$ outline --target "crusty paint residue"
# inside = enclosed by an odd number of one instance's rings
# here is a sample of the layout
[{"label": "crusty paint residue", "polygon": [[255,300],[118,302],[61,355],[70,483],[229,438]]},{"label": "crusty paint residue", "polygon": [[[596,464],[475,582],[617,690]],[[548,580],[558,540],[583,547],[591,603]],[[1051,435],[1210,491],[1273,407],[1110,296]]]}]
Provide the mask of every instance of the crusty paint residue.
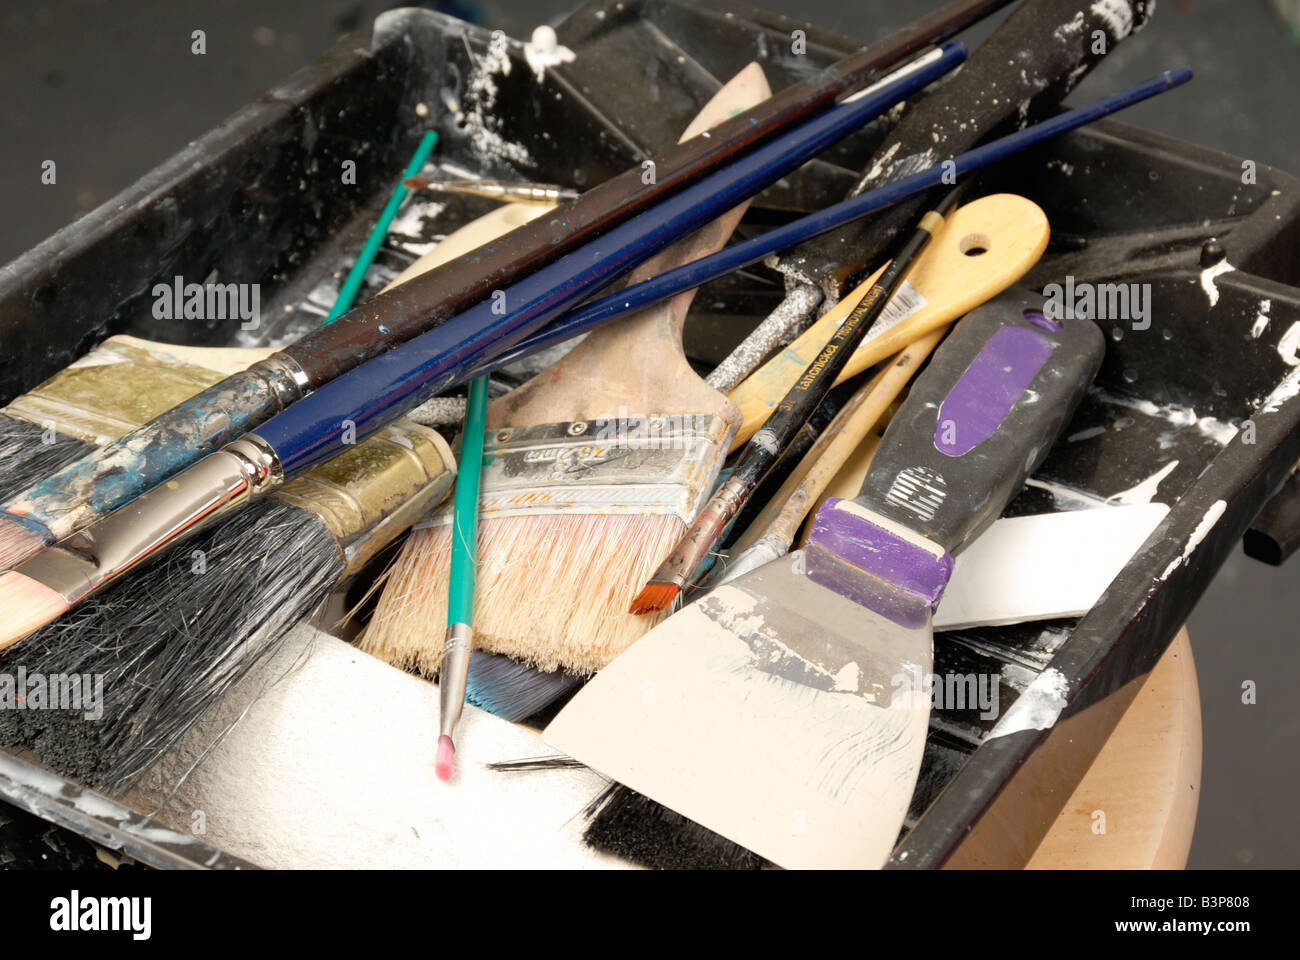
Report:
[{"label": "crusty paint residue", "polygon": [[1267,327],[1269,322],[1269,312],[1271,308],[1271,299],[1265,299],[1260,302],[1255,320],[1250,332],[1251,339],[1257,339],[1263,334]]},{"label": "crusty paint residue", "polygon": [[1066,696],[1069,690],[1069,681],[1058,669],[1050,667],[1041,673],[1017,699],[984,739],[989,740],[1027,730],[1039,730],[1051,728],[1067,704]]},{"label": "crusty paint residue", "polygon": [[1160,575],[1159,580],[1164,581],[1187,559],[1208,534],[1222,516],[1226,508],[1226,502],[1222,500],[1216,500],[1207,511],[1189,537],[1180,556],[1175,558]]},{"label": "crusty paint residue", "polygon": [[1285,332],[1279,340],[1277,347],[1278,354],[1287,365],[1295,367],[1300,364],[1300,321],[1297,321]]},{"label": "crusty paint residue", "polygon": [[1210,307],[1213,308],[1218,303],[1219,293],[1216,281],[1218,277],[1225,273],[1237,269],[1224,258],[1214,265],[1204,269],[1200,275],[1200,284],[1207,297]]},{"label": "crusty paint residue", "polygon": [[1157,472],[1133,487],[1115,494],[1107,498],[1108,502],[1124,504],[1142,504],[1151,503],[1156,495],[1160,484],[1179,464],[1179,460],[1175,459],[1167,463]]}]

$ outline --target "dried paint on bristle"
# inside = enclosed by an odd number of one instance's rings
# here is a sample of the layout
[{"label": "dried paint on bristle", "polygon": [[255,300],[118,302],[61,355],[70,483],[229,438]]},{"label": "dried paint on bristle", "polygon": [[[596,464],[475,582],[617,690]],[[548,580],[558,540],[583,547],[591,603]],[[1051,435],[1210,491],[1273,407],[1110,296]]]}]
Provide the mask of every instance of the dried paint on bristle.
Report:
[{"label": "dried paint on bristle", "polygon": [[651,581],[636,596],[629,607],[629,611],[632,615],[641,616],[658,613],[666,610],[673,602],[681,590],[676,584]]},{"label": "dried paint on bristle", "polygon": [[466,691],[466,701],[507,721],[517,722],[532,716],[574,690],[583,683],[583,678],[563,671],[540,672],[503,655],[474,650],[471,654]]},{"label": "dried paint on bristle", "polygon": [[438,740],[435,764],[435,773],[442,782],[449,782],[454,774],[454,760],[455,750],[454,745],[450,737],[444,734],[440,736]]},{"label": "dried paint on bristle", "polygon": [[94,445],[16,417],[0,414],[0,505],[7,503],[16,495],[74,462],[81,459],[96,449]]},{"label": "dried paint on bristle", "polygon": [[[147,569],[121,579],[0,657],[0,673],[12,674],[21,666],[29,674],[102,676],[102,718],[86,721],[83,712],[58,710],[24,711],[19,745],[31,747],[49,767],[98,787],[115,790],[128,786],[257,665],[278,650],[293,627],[311,616],[342,574],[344,565],[337,543],[319,518],[304,519],[304,511],[272,498],[249,507]],[[0,736],[16,736],[12,728],[4,728]]]},{"label": "dried paint on bristle", "polygon": [[653,869],[676,870],[688,869],[709,870],[759,870],[771,865],[764,858],[642,795],[620,784],[613,784],[584,811],[589,821],[583,836],[584,842],[594,849],[616,855],[633,863]]},{"label": "dried paint on bristle", "polygon": [[53,542],[52,534],[43,536],[40,529],[11,517],[0,515],[0,570],[9,570],[30,558]]},{"label": "dried paint on bristle", "polygon": [[0,650],[4,650],[57,619],[68,611],[70,605],[61,594],[37,580],[14,571],[8,571],[0,575]]},{"label": "dried paint on bristle", "polygon": [[[583,675],[599,670],[656,624],[657,617],[636,617],[626,612],[634,591],[652,575],[683,534],[686,525],[674,515],[553,515],[538,517],[487,518],[480,522],[474,634],[479,649],[500,653],[547,673],[560,669]],[[441,633],[446,620],[446,584],[449,574],[450,527],[446,525],[414,530],[388,573],[381,600],[360,645],[362,649],[401,668],[436,676],[441,656]]]}]

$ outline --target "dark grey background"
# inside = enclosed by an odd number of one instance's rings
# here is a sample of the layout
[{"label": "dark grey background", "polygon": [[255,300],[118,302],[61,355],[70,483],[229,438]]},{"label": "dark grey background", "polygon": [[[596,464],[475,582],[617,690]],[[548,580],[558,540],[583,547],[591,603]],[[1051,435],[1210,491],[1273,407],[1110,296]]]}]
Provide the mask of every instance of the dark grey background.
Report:
[{"label": "dark grey background", "polygon": [[[103,202],[178,149],[318,55],[341,34],[359,28],[392,4],[373,0],[179,0],[129,3],[98,0],[6,1],[0,14],[0,225],[0,262],[6,262],[71,220]],[[1300,766],[1300,656],[1295,647],[1300,606],[1296,583],[1297,559],[1281,569],[1263,567],[1238,552],[1228,562],[1189,620],[1201,686],[1205,744],[1201,801],[1191,867],[1300,867],[1300,833],[1294,825]],[[1300,174],[1300,45],[1265,0],[1162,0],[1150,27],[1118,48],[1075,98],[1107,94],[1167,67],[1190,64],[1198,75],[1188,94],[1140,105],[1124,120]],[[764,0],[760,5],[867,43],[940,4],[940,0]],[[581,4],[575,0],[465,0],[455,11],[524,39],[539,22],[554,22]],[[57,185],[40,184],[41,162],[50,158],[58,164]],[[206,30],[207,56],[190,55],[191,30]],[[1258,684],[1258,704],[1245,707],[1240,692],[1244,679]]]}]

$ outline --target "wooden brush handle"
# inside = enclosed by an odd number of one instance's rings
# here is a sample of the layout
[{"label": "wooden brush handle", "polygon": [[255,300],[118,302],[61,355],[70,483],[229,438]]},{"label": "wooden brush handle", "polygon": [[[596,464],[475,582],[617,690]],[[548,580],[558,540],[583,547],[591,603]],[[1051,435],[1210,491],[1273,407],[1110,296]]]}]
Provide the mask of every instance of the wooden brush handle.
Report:
[{"label": "wooden brush handle", "polygon": [[[489,405],[488,428],[521,427],[564,421],[637,416],[652,413],[664,415],[719,413],[731,421],[738,418],[725,397],[695,374],[685,356],[681,339],[685,318],[695,294],[694,288],[655,306],[638,311],[593,331],[569,353],[521,387]],[[639,266],[629,277],[629,283],[639,282],[723,248],[749,204],[744,203]],[[681,136],[685,142],[769,96],[770,91],[761,68],[753,62],[741,71],[710,101]]]},{"label": "wooden brush handle", "polygon": [[[836,382],[841,382],[900,351],[918,338],[954,320],[1011,286],[1031,268],[1046,248],[1050,230],[1044,213],[1034,202],[1012,194],[998,194],[971,201],[948,216],[945,225],[910,272],[907,281],[927,303],[901,323],[861,343]],[[744,420],[732,445],[733,451],[745,443],[769,417],[775,406],[823,348],[839,325],[883,271],[883,267],[800,336],[728,394],[738,406]]]},{"label": "wooden brush handle", "polygon": [[947,325],[923,336],[895,356],[890,363],[854,394],[818,438],[763,510],[729,552],[734,557],[766,535],[780,536],[787,544],[792,543],[801,523],[840,469],[863,443],[922,363],[947,332]]}]

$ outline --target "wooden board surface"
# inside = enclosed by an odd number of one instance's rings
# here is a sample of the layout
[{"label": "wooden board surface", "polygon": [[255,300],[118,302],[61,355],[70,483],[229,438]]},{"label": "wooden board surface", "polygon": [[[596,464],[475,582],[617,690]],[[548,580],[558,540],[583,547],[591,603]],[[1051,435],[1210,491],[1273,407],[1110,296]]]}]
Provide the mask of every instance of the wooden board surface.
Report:
[{"label": "wooden board surface", "polygon": [[1201,719],[1197,678],[1187,631],[1183,628],[1174,639],[1028,863],[1026,869],[1180,869],[1186,866],[1195,824],[1201,777]]}]

